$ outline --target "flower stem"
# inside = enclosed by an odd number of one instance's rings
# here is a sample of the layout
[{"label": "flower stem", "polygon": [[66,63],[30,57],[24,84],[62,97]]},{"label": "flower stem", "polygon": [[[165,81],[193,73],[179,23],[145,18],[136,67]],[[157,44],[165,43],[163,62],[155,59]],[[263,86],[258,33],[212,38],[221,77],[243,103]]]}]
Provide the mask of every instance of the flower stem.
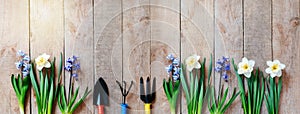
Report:
[{"label": "flower stem", "polygon": [[171,114],[176,114],[176,109],[175,108],[171,108],[171,110],[170,108]]},{"label": "flower stem", "polygon": [[20,114],[25,114],[24,105],[23,104],[19,104],[19,106]]},{"label": "flower stem", "polygon": [[68,99],[67,103],[69,103],[71,95],[71,90],[72,76],[72,69],[71,67],[70,73],[69,82],[69,86]]},{"label": "flower stem", "polygon": [[217,102],[219,102],[219,100],[221,93],[220,95],[221,91],[221,81],[222,73],[220,73],[219,84],[218,97],[217,101],[218,100]]}]

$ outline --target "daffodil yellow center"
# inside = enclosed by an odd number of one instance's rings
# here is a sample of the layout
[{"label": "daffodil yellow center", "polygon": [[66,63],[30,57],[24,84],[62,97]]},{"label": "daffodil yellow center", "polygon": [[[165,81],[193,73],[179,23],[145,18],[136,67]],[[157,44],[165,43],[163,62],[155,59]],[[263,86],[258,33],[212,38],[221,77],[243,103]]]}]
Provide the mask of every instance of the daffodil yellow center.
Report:
[{"label": "daffodil yellow center", "polygon": [[36,63],[38,64],[36,65],[42,65],[46,63],[46,60],[44,58],[40,58]]},{"label": "daffodil yellow center", "polygon": [[194,64],[196,60],[193,58],[188,62],[188,65],[193,65]]},{"label": "daffodil yellow center", "polygon": [[275,65],[271,66],[271,70],[274,71],[276,71],[279,67],[279,65],[277,64],[273,64]]},{"label": "daffodil yellow center", "polygon": [[243,70],[247,70],[249,67],[249,65],[247,64],[245,64],[242,66]]}]

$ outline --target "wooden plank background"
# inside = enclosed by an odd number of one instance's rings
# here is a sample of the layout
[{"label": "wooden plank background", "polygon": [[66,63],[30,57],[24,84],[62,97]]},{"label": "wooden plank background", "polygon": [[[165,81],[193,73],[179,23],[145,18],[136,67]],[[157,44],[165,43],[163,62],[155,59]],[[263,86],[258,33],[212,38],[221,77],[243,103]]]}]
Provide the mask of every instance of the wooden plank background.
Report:
[{"label": "wooden plank background", "polygon": [[[4,102],[0,104],[0,111],[11,114],[18,113],[17,99],[9,80],[11,74],[19,72],[15,69],[16,53],[19,49],[26,51],[33,58],[43,53],[58,57],[60,52],[64,52],[64,59],[76,54],[80,57],[81,71],[76,86],[81,86],[80,95],[85,87],[93,88],[94,83],[99,77],[103,77],[107,82],[110,89],[110,106],[105,108],[108,114],[116,114],[120,113],[121,94],[116,80],[129,82],[134,81],[133,87],[126,100],[130,107],[129,113],[136,114],[143,113],[144,106],[139,97],[139,77],[145,77],[156,78],[156,86],[157,96],[152,109],[153,114],[169,113],[169,106],[162,87],[162,80],[167,77],[164,67],[168,64],[165,58],[171,52],[183,60],[192,54],[198,54],[203,58],[212,55],[215,61],[223,55],[231,57],[238,61],[244,56],[256,61],[256,65],[262,69],[266,68],[265,60],[278,59],[287,65],[284,74],[280,113],[287,114],[299,114],[300,102],[299,81],[300,59],[300,0],[163,0],[58,0],[54,1],[44,0],[30,0],[26,1],[8,0],[0,0],[0,59],[2,79],[0,83],[0,95]],[[82,114],[89,114],[96,113],[96,109],[92,104],[92,94],[85,101],[75,112]],[[26,107],[26,113],[37,114],[33,91],[31,90]],[[242,113],[241,104],[238,98],[226,113]],[[184,94],[181,95],[177,112],[186,114],[187,112]],[[235,76],[230,76],[230,82],[225,86],[237,87],[237,81]],[[65,74],[65,84],[68,84],[69,75]],[[53,112],[60,113],[57,106]],[[264,104],[262,113],[267,113]],[[217,74],[214,82],[218,82]]]}]

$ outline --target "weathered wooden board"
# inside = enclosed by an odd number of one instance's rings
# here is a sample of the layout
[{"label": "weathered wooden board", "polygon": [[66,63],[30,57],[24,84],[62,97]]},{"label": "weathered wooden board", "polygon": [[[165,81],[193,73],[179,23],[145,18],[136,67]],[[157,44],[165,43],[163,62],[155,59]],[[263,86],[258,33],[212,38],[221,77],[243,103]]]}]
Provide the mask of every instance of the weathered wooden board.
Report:
[{"label": "weathered wooden board", "polygon": [[[93,70],[94,64],[94,39],[93,32],[94,34],[93,12],[94,14],[93,1],[91,0],[75,0],[77,1],[69,0],[64,0],[64,6],[65,32],[64,31],[65,37],[65,57],[66,59],[74,55],[79,56],[79,60],[81,68],[78,74],[79,76],[78,81],[74,82],[76,88],[80,86],[80,91],[78,96],[78,100],[83,95],[86,87],[92,90],[94,84],[89,82],[94,82],[94,68]],[[91,93],[87,98],[75,112],[79,114],[86,113],[90,114],[93,113],[93,106],[92,102],[93,98]],[[69,83],[70,75],[66,71],[65,76],[65,86],[68,87]]]},{"label": "weathered wooden board", "polygon": [[[116,82],[116,80],[122,81],[122,34],[121,36],[122,28],[122,15],[121,0],[94,0],[94,36],[95,54],[94,58],[95,64],[94,62],[95,74],[94,81],[97,81],[99,77],[103,77],[108,85],[110,98],[109,101],[109,107],[105,107],[105,112],[109,114],[116,114],[120,113],[121,93],[119,87]],[[93,113],[97,113],[96,109]]]},{"label": "weathered wooden board", "polygon": [[[151,77],[155,77],[157,81],[156,82],[156,101],[153,105],[152,109],[153,114],[166,113],[170,113],[169,104],[164,91],[163,86],[163,79],[168,80],[168,75],[165,68],[170,64],[166,58],[167,54],[173,54],[178,57],[180,57],[180,4],[179,0],[167,0],[163,1],[159,0],[151,0],[150,3],[151,4],[150,9],[151,14],[150,18],[151,22],[150,21],[151,27],[151,46],[150,55]],[[178,103],[177,113],[180,114],[180,97]]]},{"label": "weathered wooden board", "polygon": [[[18,70],[17,70],[14,63],[18,61],[16,54],[18,50],[22,50],[28,54],[29,52],[29,22],[28,17],[29,19],[28,1],[6,0],[1,0],[0,9],[0,38],[1,39],[0,46],[0,63],[2,66],[0,71],[2,79],[0,82],[0,95],[2,99],[2,103],[1,104],[0,109],[2,113],[19,113],[19,107],[16,95],[10,82],[11,74],[22,73]],[[28,98],[26,101],[26,113],[30,113],[30,96],[28,91]]]},{"label": "weathered wooden board", "polygon": [[[268,66],[265,64],[267,60],[271,60],[272,58],[272,45],[271,39],[272,35],[271,30],[272,30],[271,25],[271,1],[267,0],[254,0],[250,1],[244,1],[244,56],[255,61],[255,67],[259,67],[262,71],[263,70]],[[262,108],[262,113],[267,113],[266,110],[264,102]]]},{"label": "weathered wooden board", "polygon": [[[240,61],[243,56],[243,23],[242,0],[216,0],[215,3],[215,58],[216,56],[215,61],[216,61],[224,56],[231,57],[229,58],[233,58],[237,61]],[[236,77],[233,72],[234,72],[232,68],[232,73],[229,78],[229,82],[227,83],[224,81],[221,82],[226,86],[224,87],[229,87],[229,94],[231,94],[227,96],[231,96],[232,90],[233,92],[234,87],[237,87],[237,81]],[[239,98],[239,96],[227,111],[229,113],[235,112],[236,113],[243,113],[240,102]],[[219,74],[215,73],[216,78],[215,79],[217,89],[220,77],[219,79]]]},{"label": "weathered wooden board", "polygon": [[[194,0],[190,0],[188,1],[181,1],[181,55],[181,60],[184,62],[185,59],[189,56],[196,54],[201,56],[200,61],[201,59],[202,61],[205,56],[207,59],[207,66],[208,68],[209,58],[211,54],[214,56],[214,20],[213,1],[207,0],[202,1]],[[182,113],[187,113],[187,104],[183,93],[182,102]],[[203,108],[204,113],[206,109],[207,108]]]},{"label": "weathered wooden board", "polygon": [[144,103],[140,99],[140,90],[139,86],[140,82],[140,77],[143,77],[145,82],[147,77],[150,77],[150,20],[150,7],[147,5],[151,2],[148,0],[135,0],[127,1],[123,0],[122,5],[123,3],[122,9],[123,13],[123,80],[128,82],[132,80],[134,81],[134,85],[133,85],[132,89],[127,98],[128,103],[131,108],[128,113],[137,114],[144,113]]},{"label": "weathered wooden board", "polygon": [[280,102],[280,113],[284,114],[291,113],[300,113],[300,111],[294,109],[299,109],[300,107],[298,104],[300,101],[299,97],[300,93],[298,89],[299,87],[298,80],[300,80],[298,75],[300,68],[299,62],[300,58],[300,46],[299,48],[300,40],[299,41],[300,33],[299,25],[300,19],[300,0],[273,0],[272,8],[273,16],[272,26],[273,36],[273,60],[278,59],[287,66],[283,75],[283,87]]},{"label": "weathered wooden board", "polygon": [[[61,0],[52,1],[40,0],[31,0],[30,3],[30,51],[32,59],[33,59],[42,54],[45,53],[50,55],[51,60],[53,60],[53,57],[57,57],[56,65],[58,66],[59,65],[59,61],[60,53],[65,51],[64,50],[64,18],[63,1]],[[31,105],[31,109],[33,114],[37,114],[37,108],[36,103],[35,96],[36,95],[32,94]],[[53,112],[58,113],[60,113],[58,106],[54,104],[57,107],[53,107]],[[34,93],[33,90],[32,88],[32,93]]]}]

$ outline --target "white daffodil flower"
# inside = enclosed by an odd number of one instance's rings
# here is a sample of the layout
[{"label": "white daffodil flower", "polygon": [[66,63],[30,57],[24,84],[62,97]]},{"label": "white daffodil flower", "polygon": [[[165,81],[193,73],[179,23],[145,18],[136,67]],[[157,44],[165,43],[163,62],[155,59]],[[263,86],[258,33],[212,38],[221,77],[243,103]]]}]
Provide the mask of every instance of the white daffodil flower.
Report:
[{"label": "white daffodil flower", "polygon": [[254,68],[255,61],[251,60],[249,60],[245,57],[241,60],[243,61],[239,63],[238,66],[238,74],[243,74],[246,76],[244,77],[250,78],[251,77],[251,73],[253,70],[253,66]]},{"label": "white daffodil flower", "polygon": [[50,62],[48,60],[50,57],[50,55],[48,55],[44,53],[44,54],[41,55],[36,58],[35,60],[36,66],[37,64],[37,68],[40,72],[44,67],[46,68],[50,68],[51,66]]},{"label": "white daffodil flower", "polygon": [[201,68],[201,64],[199,62],[200,56],[196,55],[191,55],[193,56],[188,57],[185,62],[186,62],[187,66],[187,70],[190,71],[192,71],[195,67],[197,69]]},{"label": "white daffodil flower", "polygon": [[281,77],[282,73],[282,71],[285,67],[285,65],[281,63],[280,62],[279,60],[275,60],[273,61],[268,61],[266,62],[269,67],[264,71],[269,74],[271,74],[269,75],[273,78],[277,76],[277,77]]}]

